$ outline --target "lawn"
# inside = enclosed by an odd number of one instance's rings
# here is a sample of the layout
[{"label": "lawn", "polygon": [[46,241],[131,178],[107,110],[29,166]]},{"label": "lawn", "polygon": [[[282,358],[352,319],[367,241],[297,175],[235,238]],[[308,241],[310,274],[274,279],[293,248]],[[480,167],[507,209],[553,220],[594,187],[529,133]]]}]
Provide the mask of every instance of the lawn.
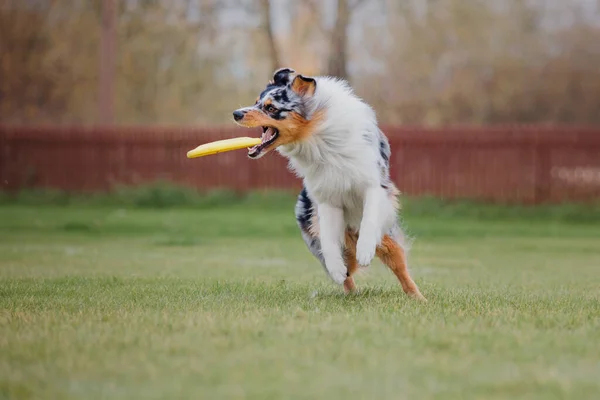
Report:
[{"label": "lawn", "polygon": [[0,398],[110,399],[313,399],[317,398],[392,399],[537,398],[600,399],[600,224],[539,219],[458,217],[421,213],[417,216],[405,215],[405,224],[415,239],[409,258],[413,276],[429,302],[425,304],[407,299],[392,275],[377,261],[357,279],[359,294],[346,296],[328,278],[301,241],[290,207],[270,207],[267,201],[263,207],[242,207],[146,209],[97,206],[29,206],[5,204],[0,207]]}]

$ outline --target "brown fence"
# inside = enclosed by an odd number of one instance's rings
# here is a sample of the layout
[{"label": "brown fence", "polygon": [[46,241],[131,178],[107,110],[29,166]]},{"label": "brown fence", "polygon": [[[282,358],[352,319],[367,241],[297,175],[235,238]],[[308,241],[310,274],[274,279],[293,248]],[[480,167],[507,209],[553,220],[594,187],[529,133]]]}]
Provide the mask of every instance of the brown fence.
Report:
[{"label": "brown fence", "polygon": [[[162,180],[203,189],[225,187],[241,191],[258,188],[297,189],[302,183],[287,170],[285,160],[275,152],[257,161],[248,160],[243,150],[192,160],[186,158],[186,152],[200,144],[217,139],[256,134],[245,129],[233,128],[67,127],[22,127],[0,126],[0,177],[3,190],[14,190],[26,187],[54,188],[72,191],[106,191],[118,185],[135,185]],[[435,129],[384,127],[392,147],[392,177],[403,193],[410,195],[429,195],[445,198],[470,198],[509,203],[531,203],[598,200],[600,196],[600,129],[509,126],[489,128],[453,128]]]}]

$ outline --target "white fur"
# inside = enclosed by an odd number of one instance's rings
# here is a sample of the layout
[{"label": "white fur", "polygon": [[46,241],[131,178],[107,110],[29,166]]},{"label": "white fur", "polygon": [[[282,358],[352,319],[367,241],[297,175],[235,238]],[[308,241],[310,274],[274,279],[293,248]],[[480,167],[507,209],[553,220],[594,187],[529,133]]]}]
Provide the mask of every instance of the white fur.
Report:
[{"label": "white fur", "polygon": [[334,281],[341,284],[346,276],[346,268],[343,261],[342,247],[345,227],[360,231],[357,246],[357,259],[360,265],[368,265],[374,257],[376,248],[386,230],[391,228],[395,221],[395,209],[382,184],[386,178],[382,172],[379,145],[382,134],[378,127],[375,114],[371,107],[356,96],[345,82],[328,77],[317,77],[316,91],[309,101],[309,119],[316,111],[325,111],[325,117],[312,135],[302,142],[281,146],[277,150],[289,159],[291,169],[303,180],[308,193],[317,202],[322,250],[327,270]]},{"label": "white fur", "polygon": [[341,249],[343,245],[345,230],[345,225],[343,209],[332,206],[326,203],[318,203],[318,211],[320,223],[320,234],[322,254],[325,262],[325,267],[331,278],[338,284],[342,284],[346,278],[347,274],[347,269],[344,263],[343,256]]},{"label": "white fur", "polygon": [[391,224],[394,220],[394,209],[388,198],[385,190],[380,187],[368,187],[365,192],[364,205],[359,238],[357,244],[357,260],[359,264],[364,266],[369,265],[375,254],[376,246],[380,244],[381,239],[385,231],[391,228]]}]

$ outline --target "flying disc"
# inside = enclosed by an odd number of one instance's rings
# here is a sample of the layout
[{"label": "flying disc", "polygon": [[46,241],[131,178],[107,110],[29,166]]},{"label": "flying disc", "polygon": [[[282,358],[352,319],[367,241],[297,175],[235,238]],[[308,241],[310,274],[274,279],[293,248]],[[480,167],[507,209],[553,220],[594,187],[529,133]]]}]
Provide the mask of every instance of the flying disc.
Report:
[{"label": "flying disc", "polygon": [[220,140],[204,144],[199,146],[194,149],[187,152],[187,158],[195,158],[239,149],[252,147],[261,143],[261,138],[241,137],[236,138]]}]

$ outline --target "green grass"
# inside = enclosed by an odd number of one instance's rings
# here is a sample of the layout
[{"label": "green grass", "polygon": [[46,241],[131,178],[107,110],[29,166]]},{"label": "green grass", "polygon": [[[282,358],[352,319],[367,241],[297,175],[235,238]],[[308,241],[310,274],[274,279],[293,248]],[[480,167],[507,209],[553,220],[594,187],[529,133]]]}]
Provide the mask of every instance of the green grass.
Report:
[{"label": "green grass", "polygon": [[356,280],[361,292],[347,297],[332,283],[306,249],[294,224],[293,211],[285,197],[272,203],[260,196],[251,201],[234,201],[218,207],[193,203],[187,208],[173,208],[173,201],[161,209],[130,203],[127,209],[108,204],[58,206],[6,203],[0,207],[0,398],[121,399],[271,399],[314,398],[391,399],[537,398],[594,399],[600,397],[600,225],[559,216],[554,210],[541,219],[535,210],[525,220],[521,211],[505,207],[502,215],[481,206],[482,212],[443,212],[443,208],[418,211],[418,201],[408,205],[404,222],[415,239],[410,257],[413,276],[430,302],[423,305],[404,296],[393,276],[378,262]]},{"label": "green grass", "polygon": [[[254,191],[242,194],[227,190],[215,190],[204,192],[189,188],[177,186],[167,182],[157,182],[146,186],[128,187],[117,187],[110,193],[72,193],[47,189],[27,189],[14,193],[0,192],[0,205],[65,206],[121,207],[143,209],[193,209],[210,210],[217,208],[243,207],[247,209],[263,209],[267,203],[270,209],[287,210],[293,206],[298,191]],[[553,204],[530,206],[492,204],[466,199],[447,201],[435,198],[413,198],[402,196],[402,206],[409,215],[418,217],[471,218],[490,220],[527,220],[583,223],[590,224],[600,223],[600,202]]]}]

